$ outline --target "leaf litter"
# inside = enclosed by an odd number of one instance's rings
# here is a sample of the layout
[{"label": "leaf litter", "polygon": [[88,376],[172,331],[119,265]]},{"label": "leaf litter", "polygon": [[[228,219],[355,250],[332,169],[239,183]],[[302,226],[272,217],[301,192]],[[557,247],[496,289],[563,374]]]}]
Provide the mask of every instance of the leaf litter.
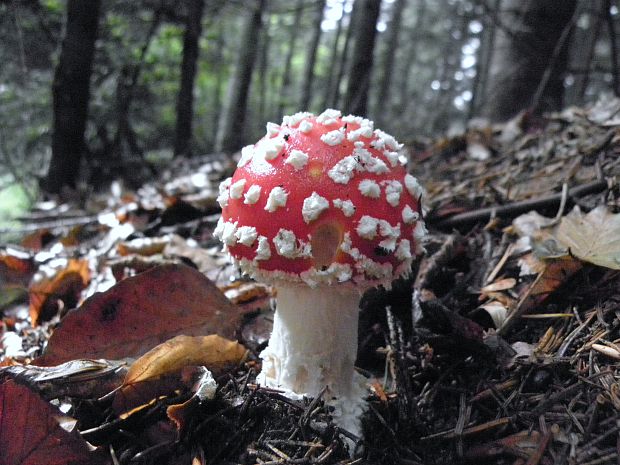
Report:
[{"label": "leaf litter", "polygon": [[[409,148],[412,172],[424,182],[430,195],[425,200],[431,232],[425,257],[415,265],[410,279],[395,283],[391,291],[371,290],[362,299],[357,367],[368,377],[368,410],[363,418],[363,441],[336,427],[321,398],[295,401],[253,383],[271,322],[272,289],[238,277],[211,233],[220,214],[215,200],[218,181],[229,175],[235,163],[218,155],[193,159],[167,171],[135,192],[93,195],[85,206],[58,205],[22,219],[24,243],[3,246],[0,252],[1,291],[22,289],[1,300],[2,322],[0,389],[11,403],[28,391],[37,418],[25,416],[25,426],[11,431],[9,440],[34,441],[27,433],[55,406],[77,421],[71,437],[59,442],[106,463],[370,463],[617,464],[619,437],[617,421],[620,404],[620,313],[619,228],[620,124],[614,111],[620,100],[586,108],[572,108],[536,119],[525,113],[502,125],[477,124],[459,136],[432,141],[418,141]],[[53,260],[82,260],[90,274],[68,292],[44,291],[54,305],[34,327],[35,274]],[[219,353],[203,344],[210,334],[236,349]],[[49,451],[46,463],[68,463],[69,452]],[[12,464],[22,459],[22,451],[10,449]]]}]

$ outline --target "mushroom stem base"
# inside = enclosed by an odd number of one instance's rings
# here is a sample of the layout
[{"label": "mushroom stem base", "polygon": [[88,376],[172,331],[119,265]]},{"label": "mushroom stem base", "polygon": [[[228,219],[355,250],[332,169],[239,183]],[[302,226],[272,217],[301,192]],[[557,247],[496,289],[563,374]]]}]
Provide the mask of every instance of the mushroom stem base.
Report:
[{"label": "mushroom stem base", "polygon": [[360,293],[352,288],[325,287],[309,288],[296,285],[277,285],[277,309],[275,313],[273,330],[268,346],[261,354],[263,368],[257,380],[262,385],[283,390],[291,397],[303,396],[315,397],[327,386],[323,399],[336,407],[335,417],[344,417],[344,423],[340,421],[341,426],[350,428],[355,434],[359,433],[358,420],[351,426],[349,418],[357,418],[363,409],[362,399],[364,390],[362,377],[353,372],[357,351],[358,320]]}]

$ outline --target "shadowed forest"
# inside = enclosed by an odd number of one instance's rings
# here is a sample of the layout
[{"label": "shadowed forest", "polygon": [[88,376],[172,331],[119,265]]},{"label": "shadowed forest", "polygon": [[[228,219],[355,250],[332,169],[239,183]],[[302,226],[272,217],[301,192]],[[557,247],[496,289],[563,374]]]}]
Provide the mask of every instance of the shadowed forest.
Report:
[{"label": "shadowed forest", "polygon": [[176,158],[219,152],[231,153],[262,136],[266,121],[280,122],[284,114],[335,108],[374,119],[378,126],[408,143],[447,132],[455,134],[482,118],[492,122],[504,121],[523,110],[537,114],[571,105],[581,105],[618,92],[618,8],[613,1],[471,1],[373,0],[216,1],[202,0],[171,2],[163,1],[134,2],[64,1],[5,1],[0,4],[3,36],[0,98],[2,102],[0,160],[2,189],[18,183],[33,197],[39,184],[52,194],[63,189],[101,185],[121,175],[139,184],[149,173]]}]

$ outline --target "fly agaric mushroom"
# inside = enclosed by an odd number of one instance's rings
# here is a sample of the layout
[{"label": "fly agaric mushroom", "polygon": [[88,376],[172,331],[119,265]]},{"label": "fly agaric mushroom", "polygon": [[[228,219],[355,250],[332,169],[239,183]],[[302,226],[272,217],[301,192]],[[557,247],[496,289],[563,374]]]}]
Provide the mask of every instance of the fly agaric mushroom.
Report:
[{"label": "fly agaric mushroom", "polygon": [[218,200],[222,208],[222,215],[215,231],[236,264],[251,277],[274,284],[277,291],[277,305],[271,339],[261,355],[263,366],[257,382],[270,387],[277,388],[292,396],[316,396],[327,386],[326,399],[334,405],[337,422],[355,432],[359,432],[359,415],[362,411],[363,381],[353,370],[357,351],[358,309],[361,295],[368,288],[381,285],[389,288],[393,280],[409,271],[413,257],[423,251],[421,240],[427,231],[420,215],[422,190],[416,179],[406,171],[398,152],[403,147],[392,136],[373,128],[373,122],[357,116],[344,116],[337,110],[329,109],[317,116],[304,112],[284,117],[281,125],[267,123],[267,134],[255,144],[243,148],[235,173],[221,184]]}]

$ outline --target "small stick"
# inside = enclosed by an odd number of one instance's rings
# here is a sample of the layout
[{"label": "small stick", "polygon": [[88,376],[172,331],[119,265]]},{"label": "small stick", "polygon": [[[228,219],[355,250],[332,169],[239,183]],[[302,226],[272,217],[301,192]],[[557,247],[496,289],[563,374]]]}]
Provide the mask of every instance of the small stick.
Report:
[{"label": "small stick", "polygon": [[[457,214],[444,219],[435,221],[431,218],[427,218],[430,225],[440,229],[453,228],[453,227],[469,225],[478,222],[486,222],[493,216],[506,219],[515,217],[520,214],[533,210],[555,207],[559,209],[563,196],[562,192],[545,197],[520,201],[498,206],[489,207]],[[602,180],[598,180],[568,190],[568,198],[580,197],[591,194],[599,193],[613,187],[613,181]]]}]

